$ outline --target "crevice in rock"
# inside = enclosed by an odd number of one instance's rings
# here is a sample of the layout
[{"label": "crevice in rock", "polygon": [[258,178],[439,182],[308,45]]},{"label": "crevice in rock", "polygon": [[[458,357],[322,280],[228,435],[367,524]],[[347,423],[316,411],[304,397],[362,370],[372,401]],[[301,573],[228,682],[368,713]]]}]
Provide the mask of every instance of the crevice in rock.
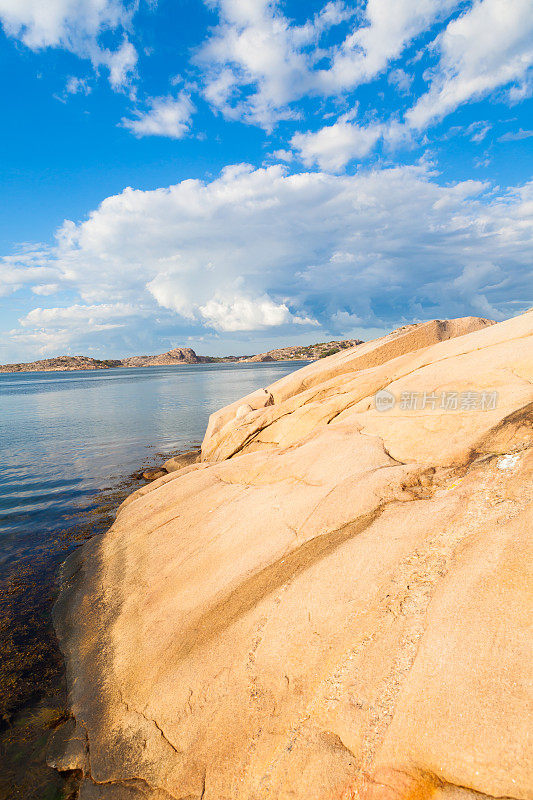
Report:
[{"label": "crevice in rock", "polygon": [[150,724],[153,724],[163,739],[177,755],[182,755],[182,752],[175,746],[155,719],[147,716],[141,711],[131,706],[125,699],[121,690],[119,688],[119,693],[120,699],[128,712],[137,714]]}]

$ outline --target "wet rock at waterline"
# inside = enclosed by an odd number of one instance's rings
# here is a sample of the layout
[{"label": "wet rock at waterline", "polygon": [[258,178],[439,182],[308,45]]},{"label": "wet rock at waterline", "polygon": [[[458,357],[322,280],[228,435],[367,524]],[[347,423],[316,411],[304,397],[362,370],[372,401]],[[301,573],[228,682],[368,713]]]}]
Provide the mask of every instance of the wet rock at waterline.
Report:
[{"label": "wet rock at waterline", "polygon": [[196,449],[179,454],[166,461],[163,466],[163,467],[168,473],[177,471],[183,467],[196,463],[200,461],[201,453],[200,449]]},{"label": "wet rock at waterline", "polygon": [[148,481],[152,481],[157,479],[167,474],[166,469],[160,468],[156,468],[152,469],[148,469],[143,471],[141,476]]}]

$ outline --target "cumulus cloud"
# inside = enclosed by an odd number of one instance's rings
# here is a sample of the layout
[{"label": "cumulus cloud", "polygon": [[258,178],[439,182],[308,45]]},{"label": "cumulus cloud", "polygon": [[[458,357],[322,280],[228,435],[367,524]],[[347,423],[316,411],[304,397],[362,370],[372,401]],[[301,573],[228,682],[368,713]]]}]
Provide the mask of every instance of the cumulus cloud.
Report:
[{"label": "cumulus cloud", "polygon": [[226,299],[222,296],[210,300],[203,306],[199,310],[204,320],[217,330],[228,332],[269,329],[293,323],[303,325],[319,325],[313,319],[292,314],[285,303],[275,303],[266,295],[255,298],[237,296]]},{"label": "cumulus cloud", "polygon": [[342,118],[335,123],[321,128],[318,132],[298,133],[292,137],[291,144],[305,165],[310,167],[317,163],[321,169],[336,172],[340,170],[352,159],[359,159],[368,155],[383,134],[384,128],[381,124],[363,126],[349,122],[346,118]]},{"label": "cumulus cloud", "polygon": [[[524,94],[533,60],[533,16],[530,0],[475,0],[472,6],[458,17],[449,22],[432,46],[438,56],[438,62],[430,77],[430,87],[405,114],[405,122],[391,121],[369,125],[359,125],[342,118],[316,132],[298,133],[292,138],[292,145],[306,165],[318,164],[323,169],[341,170],[349,161],[367,156],[380,139],[393,146],[425,129],[466,102],[477,99],[497,89],[511,85],[512,92]],[[387,25],[402,27],[397,18],[392,22],[382,14],[386,6],[369,1],[366,14],[374,17],[372,25],[356,32],[353,38],[362,46],[348,63],[366,63],[365,48],[361,43],[381,33],[387,42]],[[422,29],[423,19],[427,20],[437,11],[429,5],[419,4],[419,16],[408,15],[409,3],[398,5],[400,18],[404,19],[409,39]],[[474,142],[481,143],[490,129],[490,124],[478,122],[467,131]],[[409,88],[409,76],[401,68],[389,72],[388,80],[399,87]],[[393,50],[384,46],[379,59],[370,62],[376,66],[388,60]]]},{"label": "cumulus cloud", "polygon": [[[322,169],[340,171],[349,161],[365,159],[381,139],[391,148],[411,139],[463,103],[477,99],[497,89],[507,88],[509,101],[516,102],[528,96],[532,83],[530,79],[533,60],[533,17],[530,0],[475,0],[462,14],[447,22],[447,18],[464,4],[456,1],[368,0],[363,15],[356,18],[351,32],[340,45],[322,48],[317,45],[316,53],[327,65],[318,69],[311,49],[303,47],[304,38],[301,33],[294,39],[296,29],[283,17],[275,4],[252,3],[254,26],[263,26],[267,17],[283,34],[283,42],[277,38],[280,52],[291,52],[290,69],[272,72],[272,65],[278,70],[283,60],[274,56],[261,60],[266,51],[261,36],[250,36],[249,51],[254,63],[262,63],[261,75],[234,56],[229,56],[227,47],[217,38],[217,48],[204,50],[220,66],[211,89],[222,92],[211,100],[225,111],[272,124],[275,119],[295,113],[290,104],[304,95],[334,96],[352,89],[384,72],[405,47],[438,21],[447,23],[428,49],[437,59],[435,67],[427,72],[430,88],[406,111],[403,123],[394,118],[362,124],[345,115],[316,131],[300,131],[292,136],[291,146],[306,166],[318,165]],[[388,82],[401,92],[409,93],[414,75],[397,66],[388,73]],[[225,23],[223,41],[240,41],[250,29],[241,19],[241,27]],[[472,141],[482,142],[490,128],[479,125],[472,132]],[[245,98],[238,92],[246,83],[247,89]]]},{"label": "cumulus cloud", "polygon": [[108,68],[109,72],[109,79],[111,86],[115,89],[119,89],[125,86],[129,81],[135,70],[137,59],[137,53],[133,44],[125,38],[122,43],[116,50],[103,49],[99,49],[98,56],[90,58],[95,66],[102,65]]},{"label": "cumulus cloud", "polygon": [[[244,3],[233,0],[218,0],[213,4],[221,15],[219,24],[197,55],[197,62],[206,72],[204,93],[207,100],[230,118],[241,117],[269,128],[279,119],[292,116],[286,107],[294,98],[296,90],[300,96],[312,87],[312,61],[305,48],[316,38],[318,32],[311,23],[303,26],[293,26],[279,9],[276,2],[268,0],[248,0]],[[325,30],[327,17],[320,18],[320,31]],[[329,24],[335,24],[335,18],[329,17]],[[239,92],[244,88],[244,98]]]},{"label": "cumulus cloud", "polygon": [[319,172],[288,175],[281,166],[258,169],[236,164],[211,181],[186,180],[168,188],[146,191],[129,189],[106,200],[82,223],[66,222],[58,233],[56,248],[24,263],[24,254],[8,264],[11,291],[24,282],[38,287],[53,281],[79,296],[68,309],[39,307],[22,318],[20,333],[69,329],[91,331],[102,326],[120,326],[129,340],[139,328],[146,339],[162,322],[189,333],[267,330],[287,339],[294,330],[311,333],[319,323],[323,332],[349,333],[356,321],[367,327],[391,327],[411,318],[480,314],[501,318],[508,302],[522,296],[526,305],[530,274],[530,245],[533,232],[533,183],[503,192],[479,181],[464,181],[451,186],[441,186],[434,175],[422,166],[379,169],[354,175],[335,175]]},{"label": "cumulus cloud", "polygon": [[523,82],[533,63],[533,17],[531,0],[476,0],[473,6],[456,19],[451,21],[437,40],[436,45],[440,55],[439,63],[428,90],[406,114],[407,122],[412,128],[421,129],[446,115],[462,104],[472,99],[477,99],[498,88]]},{"label": "cumulus cloud", "polygon": [[367,0],[363,20],[347,37],[340,47],[334,53],[330,66],[319,74],[319,78],[324,91],[333,93],[352,88],[375,77],[385,70],[389,63],[400,55],[408,44],[437,21],[446,18],[459,4],[459,0]]},{"label": "cumulus cloud", "polygon": [[282,149],[275,150],[271,155],[272,159],[279,161],[277,162],[282,162],[289,163],[293,161],[295,157],[294,151],[281,148]]},{"label": "cumulus cloud", "polygon": [[324,170],[339,172],[352,160],[364,160],[374,149],[381,140],[389,148],[395,147],[400,143],[408,143],[411,139],[411,132],[405,125],[394,120],[384,123],[377,122],[365,124],[350,121],[351,114],[342,116],[334,123],[324,127],[315,132],[297,133],[291,138],[291,146],[303,163],[309,167],[317,165]]},{"label": "cumulus cloud", "polygon": [[199,322],[220,331],[256,331],[291,324],[316,324],[314,320],[292,314],[285,303],[276,303],[267,295],[243,295],[238,293],[242,280],[235,281],[235,294],[222,289],[202,305],[191,301],[191,296],[183,290],[183,282],[178,280],[175,273],[163,273],[147,284],[147,288],[159,306],[176,312],[186,319]]},{"label": "cumulus cloud", "polygon": [[[62,48],[90,61],[96,69],[103,67],[108,68],[110,84],[115,88],[124,87],[135,68],[137,57],[136,50],[125,36],[137,4],[113,0],[46,0],[0,0],[0,21],[7,35],[16,38],[34,51],[53,46]],[[113,47],[106,47],[101,42],[102,35],[111,32],[120,36],[121,40]]]},{"label": "cumulus cloud", "polygon": [[[312,18],[302,25],[297,25],[284,15],[278,3],[267,0],[249,0],[243,3],[232,0],[216,0],[212,5],[219,11],[219,22],[210,38],[199,51],[197,61],[206,71],[204,90],[206,98],[227,116],[233,118],[240,117],[270,129],[279,119],[295,118],[298,113],[290,108],[293,102],[307,95],[337,96],[375,78],[387,68],[390,62],[399,56],[411,41],[437,21],[444,19],[460,4],[460,0],[369,0],[360,14],[339,2],[329,2]],[[340,25],[348,25],[348,34],[342,33],[337,45],[322,39],[324,34]],[[409,76],[396,70],[397,85],[404,89],[409,82]]]},{"label": "cumulus cloud", "polygon": [[190,97],[186,92],[182,91],[177,98],[167,96],[148,99],[148,110],[144,113],[139,113],[135,119],[122,119],[122,125],[130,130],[138,137],[153,135],[177,139],[183,138],[190,131],[190,121],[195,109]]}]

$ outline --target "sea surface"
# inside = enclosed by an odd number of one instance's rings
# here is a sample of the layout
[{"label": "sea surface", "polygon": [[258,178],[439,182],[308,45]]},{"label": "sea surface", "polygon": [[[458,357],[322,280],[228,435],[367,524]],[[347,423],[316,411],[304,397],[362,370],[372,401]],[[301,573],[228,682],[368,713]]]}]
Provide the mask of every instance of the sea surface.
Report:
[{"label": "sea surface", "polygon": [[264,387],[308,362],[188,365],[67,372],[0,373],[0,800],[38,800],[70,797],[71,788],[45,765],[49,734],[68,711],[65,690],[64,667],[51,622],[51,610],[56,595],[58,567],[71,550],[90,537],[107,529],[122,498],[142,484],[138,472],[144,467],[159,465],[170,456],[200,445],[211,413],[256,389]]},{"label": "sea surface", "polygon": [[205,364],[85,371],[0,374],[0,567],[15,556],[46,547],[49,532],[65,526],[69,516],[91,506],[97,491],[115,485],[143,465],[158,462],[157,453],[165,455],[188,449],[201,443],[210,413],[256,389],[269,384],[306,363],[293,361],[262,364]]}]

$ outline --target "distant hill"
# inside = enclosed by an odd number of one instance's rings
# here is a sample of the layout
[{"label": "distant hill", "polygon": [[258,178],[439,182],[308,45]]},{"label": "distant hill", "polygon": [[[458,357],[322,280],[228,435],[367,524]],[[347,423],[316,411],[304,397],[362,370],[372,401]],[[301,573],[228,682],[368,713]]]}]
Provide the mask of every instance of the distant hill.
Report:
[{"label": "distant hill", "polygon": [[163,354],[149,356],[145,355],[128,357],[121,360],[119,366],[126,367],[139,367],[182,364],[191,364],[200,363],[201,360],[191,348],[175,348]]},{"label": "distant hill", "polygon": [[247,363],[289,360],[316,360],[362,343],[361,340],[342,340],[303,346],[291,346],[277,349],[256,355],[231,356],[221,357],[199,356],[190,348],[175,348],[163,354],[135,356],[118,359],[101,360],[83,356],[61,356],[39,360],[33,362],[9,364],[0,366],[0,372],[7,373],[43,371],[65,371],[107,369],[125,367],[139,367],[209,363]]},{"label": "distant hill", "polygon": [[19,372],[42,371],[66,371],[83,370],[106,369],[121,366],[121,361],[117,360],[100,360],[84,356],[59,356],[27,363],[21,363],[9,364],[0,366],[0,372],[6,372],[10,373]]},{"label": "distant hill", "polygon": [[209,358],[208,361],[225,362],[260,362],[294,360],[316,360],[338,352],[343,349],[347,349],[362,343],[362,340],[354,339],[334,341],[309,345],[298,345],[275,349],[261,354],[249,356],[232,356],[217,358]]},{"label": "distant hill", "polygon": [[[350,339],[349,340],[333,341],[305,346],[292,346],[271,351],[263,355],[272,357],[273,360],[305,360],[303,359],[316,360],[336,353],[341,350],[350,348],[363,343],[360,339]],[[252,360],[265,360],[260,356],[255,356]]]}]

